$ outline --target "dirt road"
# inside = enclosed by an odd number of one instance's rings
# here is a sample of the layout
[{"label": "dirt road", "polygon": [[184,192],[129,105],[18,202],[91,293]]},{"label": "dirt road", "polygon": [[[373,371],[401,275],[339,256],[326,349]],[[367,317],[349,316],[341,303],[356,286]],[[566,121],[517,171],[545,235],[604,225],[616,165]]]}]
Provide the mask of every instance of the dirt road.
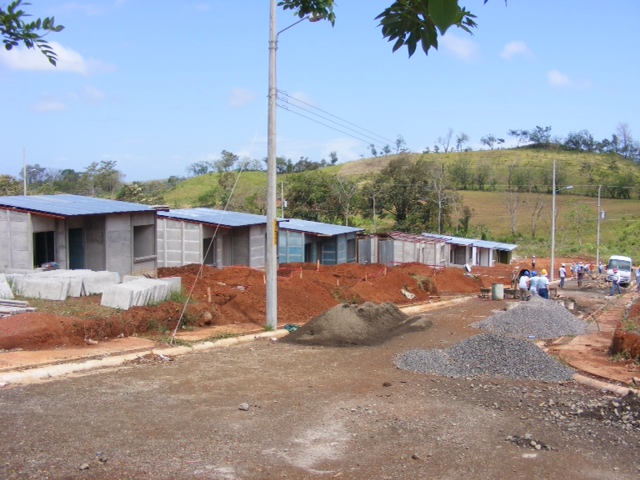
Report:
[{"label": "dirt road", "polygon": [[565,384],[491,379],[451,379],[398,370],[392,359],[409,349],[446,348],[478,332],[467,325],[491,314],[501,303],[478,299],[429,313],[433,328],[391,339],[380,346],[348,348],[308,347],[268,340],[179,357],[171,361],[141,361],[119,368],[45,383],[0,390],[1,453],[0,478],[184,479],[270,479],[274,478],[405,479],[429,478],[442,479],[550,478],[559,479],[637,479],[640,475],[640,427],[619,419],[629,413],[623,401],[570,382]]}]

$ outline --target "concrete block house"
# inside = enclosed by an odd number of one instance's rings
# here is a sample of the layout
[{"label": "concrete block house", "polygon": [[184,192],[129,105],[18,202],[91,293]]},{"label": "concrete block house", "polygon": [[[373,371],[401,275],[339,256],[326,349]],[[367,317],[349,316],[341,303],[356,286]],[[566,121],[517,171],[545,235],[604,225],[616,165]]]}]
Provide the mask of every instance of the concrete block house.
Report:
[{"label": "concrete block house", "polygon": [[116,272],[122,275],[156,275],[157,268],[156,245],[156,210],[148,206],[126,202],[73,195],[56,195],[10,196],[0,197],[0,271],[33,269],[48,263],[55,263],[62,269],[85,269]]}]

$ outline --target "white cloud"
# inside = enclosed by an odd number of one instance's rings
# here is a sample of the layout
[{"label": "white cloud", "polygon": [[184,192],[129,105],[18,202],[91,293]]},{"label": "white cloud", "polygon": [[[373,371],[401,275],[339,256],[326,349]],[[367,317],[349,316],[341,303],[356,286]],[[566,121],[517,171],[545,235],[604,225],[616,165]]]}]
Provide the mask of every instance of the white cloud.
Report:
[{"label": "white cloud", "polygon": [[500,54],[500,56],[506,60],[510,60],[517,56],[521,56],[527,58],[533,58],[534,56],[533,52],[528,47],[525,42],[521,41],[512,41],[505,46]]},{"label": "white cloud", "polygon": [[476,58],[479,54],[478,48],[477,44],[466,38],[459,37],[451,34],[441,36],[439,44],[443,47],[450,53],[461,60],[470,61]]},{"label": "white cloud", "polygon": [[229,100],[229,105],[233,108],[240,108],[245,106],[249,104],[254,101],[258,97],[255,93],[249,90],[241,88],[236,87],[232,88]]},{"label": "white cloud", "polygon": [[572,80],[566,75],[556,70],[552,70],[547,73],[547,81],[551,86],[563,88],[568,87],[572,87],[574,84]]},{"label": "white cloud", "polygon": [[64,102],[60,100],[53,100],[46,100],[38,102],[34,104],[30,107],[30,111],[38,113],[43,112],[52,112],[65,111],[69,109],[68,105]]},{"label": "white cloud", "polygon": [[84,59],[81,54],[69,48],[64,47],[56,42],[50,42],[49,44],[58,57],[57,66],[51,65],[46,57],[37,49],[28,49],[24,47],[15,48],[9,51],[0,50],[0,62],[8,68],[12,70],[67,72],[85,75],[108,72],[114,70],[113,66],[91,59]]}]

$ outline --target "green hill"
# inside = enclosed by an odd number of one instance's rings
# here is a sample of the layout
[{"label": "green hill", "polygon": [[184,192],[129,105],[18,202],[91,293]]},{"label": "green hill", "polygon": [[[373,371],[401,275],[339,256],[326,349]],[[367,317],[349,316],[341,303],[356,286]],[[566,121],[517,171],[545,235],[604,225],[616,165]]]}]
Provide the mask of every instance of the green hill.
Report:
[{"label": "green hill", "polygon": [[[601,207],[606,216],[600,223],[600,252],[603,257],[613,253],[621,253],[640,259],[640,199],[640,166],[619,156],[557,150],[522,149],[517,149],[418,155],[409,153],[411,159],[441,162],[446,170],[450,190],[461,194],[464,204],[471,209],[470,225],[473,236],[518,243],[520,254],[548,255],[550,246],[552,201],[553,165],[554,159],[556,164],[556,254],[595,256],[597,240],[598,190],[601,195]],[[217,173],[187,179],[165,194],[165,203],[172,207],[214,206],[213,199],[220,193]],[[228,209],[263,213],[267,179],[266,172],[246,172],[239,175]],[[322,172],[358,181],[381,171],[397,156],[362,159],[326,168]],[[518,205],[513,218],[506,207],[508,192],[518,197]],[[373,226],[371,219],[360,218],[356,215],[350,222],[371,231]],[[378,218],[377,232],[393,227],[393,219]],[[287,186],[293,174],[278,176],[279,191],[284,186],[286,199]],[[483,172],[489,176],[481,183],[477,179]],[[514,221],[516,234],[510,232]],[[456,235],[455,230],[444,233]]]}]

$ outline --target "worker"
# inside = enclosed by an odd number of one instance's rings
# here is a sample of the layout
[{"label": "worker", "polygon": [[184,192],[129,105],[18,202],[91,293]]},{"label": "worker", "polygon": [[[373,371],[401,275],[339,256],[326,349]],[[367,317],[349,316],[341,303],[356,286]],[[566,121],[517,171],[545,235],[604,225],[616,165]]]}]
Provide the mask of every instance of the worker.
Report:
[{"label": "worker", "polygon": [[530,281],[530,286],[529,288],[531,297],[533,297],[537,295],[537,284],[538,280],[537,273],[536,271],[532,271]]},{"label": "worker", "polygon": [[530,296],[529,291],[529,282],[530,284],[529,272],[525,272],[520,278],[518,283],[519,291],[519,297],[521,301],[529,300]]},{"label": "worker", "polygon": [[546,269],[542,269],[541,274],[538,278],[537,283],[537,292],[540,297],[547,299],[549,299],[549,293],[548,289],[549,281]]},{"label": "worker", "polygon": [[616,289],[618,294],[621,294],[621,291],[619,283],[620,281],[620,276],[617,268],[613,268],[613,273],[611,277],[611,291],[609,296],[614,296]]},{"label": "worker", "polygon": [[564,287],[567,271],[565,265],[565,263],[562,263],[559,272],[560,283],[559,286],[562,290]]}]

